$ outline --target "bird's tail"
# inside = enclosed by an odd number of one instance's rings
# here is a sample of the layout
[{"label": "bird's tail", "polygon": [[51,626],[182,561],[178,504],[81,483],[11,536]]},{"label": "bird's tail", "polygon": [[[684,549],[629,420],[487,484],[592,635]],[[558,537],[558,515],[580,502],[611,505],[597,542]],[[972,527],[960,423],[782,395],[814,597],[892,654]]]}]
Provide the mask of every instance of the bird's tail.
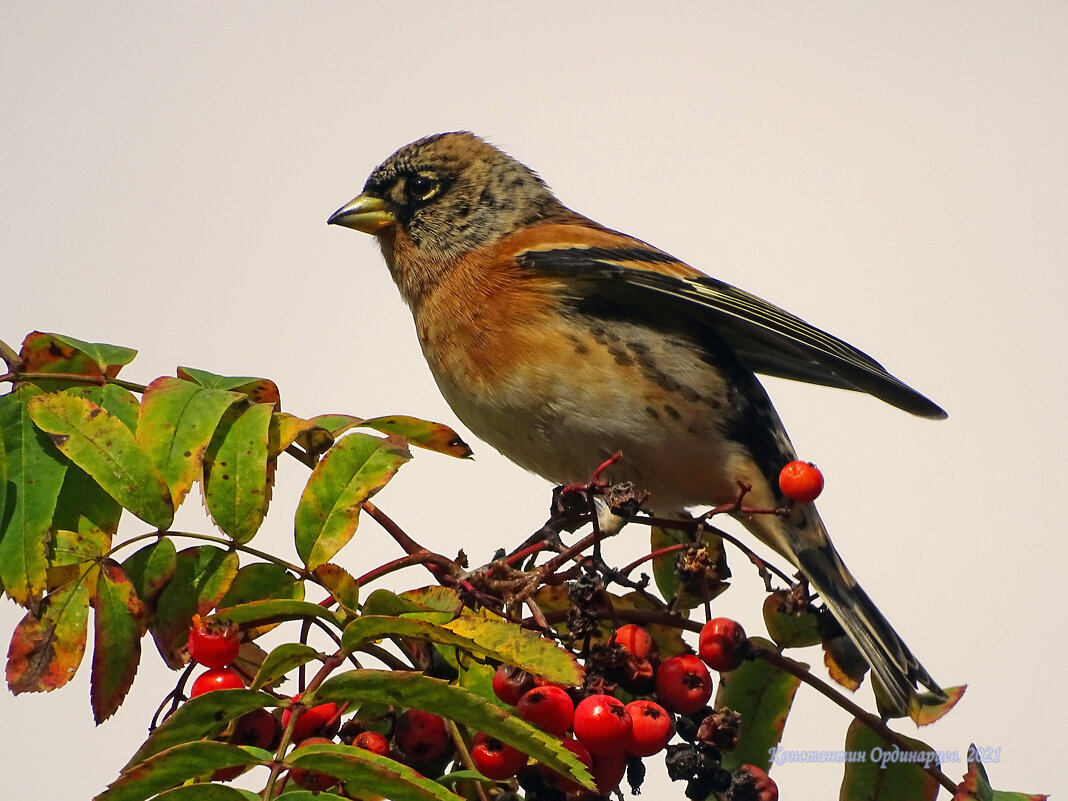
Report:
[{"label": "bird's tail", "polygon": [[742,521],[759,537],[792,561],[802,573],[867,661],[885,688],[897,714],[907,714],[918,684],[939,695],[945,694],[919,662],[849,571],[832,544],[814,507],[807,503],[795,508],[790,516],[754,515]]}]

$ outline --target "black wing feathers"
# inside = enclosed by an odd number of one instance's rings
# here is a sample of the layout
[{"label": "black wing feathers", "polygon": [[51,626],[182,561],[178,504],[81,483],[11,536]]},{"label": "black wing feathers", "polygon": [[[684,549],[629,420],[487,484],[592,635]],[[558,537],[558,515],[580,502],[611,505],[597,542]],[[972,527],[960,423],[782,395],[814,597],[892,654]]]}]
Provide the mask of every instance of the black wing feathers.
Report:
[{"label": "black wing feathers", "polygon": [[864,392],[920,417],[946,418],[943,409],[887,372],[878,362],[842,340],[757,297],[711,277],[680,278],[640,267],[644,264],[666,264],[678,261],[656,249],[637,246],[625,248],[570,247],[544,251],[528,250],[519,255],[519,264],[537,271],[565,276],[589,301],[600,297],[637,310],[657,307],[672,316],[689,318],[699,325],[711,327],[753,372],[817,384]]}]

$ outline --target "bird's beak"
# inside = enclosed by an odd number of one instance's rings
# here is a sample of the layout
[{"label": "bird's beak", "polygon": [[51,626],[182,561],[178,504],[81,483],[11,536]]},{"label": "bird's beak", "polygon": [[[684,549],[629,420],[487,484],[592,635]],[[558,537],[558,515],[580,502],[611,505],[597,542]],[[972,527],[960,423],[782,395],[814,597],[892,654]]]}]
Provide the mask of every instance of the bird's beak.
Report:
[{"label": "bird's beak", "polygon": [[328,224],[337,224],[370,234],[374,234],[382,228],[395,222],[395,218],[382,199],[366,194],[362,194],[337,210],[328,218]]}]

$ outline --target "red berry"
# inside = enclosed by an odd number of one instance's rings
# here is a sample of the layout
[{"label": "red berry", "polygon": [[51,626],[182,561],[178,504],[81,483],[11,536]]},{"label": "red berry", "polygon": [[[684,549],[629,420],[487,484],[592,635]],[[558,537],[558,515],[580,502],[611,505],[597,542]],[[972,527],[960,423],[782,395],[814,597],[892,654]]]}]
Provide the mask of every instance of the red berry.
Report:
[{"label": "red berry", "polygon": [[708,670],[698,657],[692,654],[684,654],[670,658],[661,664],[656,675],[656,688],[658,697],[665,707],[679,714],[689,715],[703,708],[711,697],[712,681]]},{"label": "red berry", "polygon": [[748,801],[778,801],[778,789],[775,783],[764,770],[754,765],[746,764],[738,768],[732,776],[731,785],[727,794],[728,798],[741,799]]},{"label": "red berry", "polygon": [[417,709],[408,709],[401,713],[397,720],[394,735],[394,741],[398,749],[407,757],[416,762],[429,762],[443,755],[450,743],[448,728],[444,719],[437,715]]},{"label": "red berry", "polygon": [[575,709],[573,724],[575,736],[594,756],[621,752],[623,746],[630,738],[632,723],[630,715],[622,702],[610,695],[592,695],[583,699]]},{"label": "red berry", "polygon": [[712,669],[723,672],[734,670],[740,666],[745,659],[747,639],[743,627],[737,622],[728,618],[720,617],[709,621],[704,624],[699,637],[699,656]]},{"label": "red berry", "polygon": [[815,500],[820,494],[824,486],[824,478],[819,469],[812,463],[796,460],[787,464],[780,473],[779,480],[780,488],[785,495],[792,500],[799,503],[809,503]]},{"label": "red berry", "polygon": [[627,766],[627,754],[622,751],[617,751],[611,754],[594,755],[594,764],[592,773],[597,789],[598,794],[602,796],[609,796],[619,785],[625,774]]},{"label": "red berry", "polygon": [[[337,734],[339,726],[338,706],[334,703],[328,702],[303,710],[295,722],[291,739],[295,742],[301,742],[313,736],[332,737]],[[293,712],[292,707],[282,710],[282,725],[287,727]],[[294,704],[299,703],[303,694],[299,693],[291,698]]]},{"label": "red berry", "polygon": [[[578,792],[584,789],[580,784],[571,778],[555,772],[543,766],[539,766],[545,776],[554,787],[564,793]],[[592,774],[593,770],[593,760],[588,750],[578,741],[570,737],[563,737],[561,741],[562,745],[573,753],[578,759]]]},{"label": "red berry", "polygon": [[506,664],[502,664],[497,668],[492,681],[493,689],[498,698],[505,703],[513,706],[517,704],[522,695],[535,686],[535,681],[532,675],[516,667]]},{"label": "red berry", "polygon": [[622,647],[631,655],[640,659],[655,659],[658,651],[656,643],[646,629],[636,624],[626,624],[621,626],[615,631],[614,642]]},{"label": "red berry", "polygon": [[527,763],[528,758],[525,753],[482,732],[478,732],[473,739],[470,753],[475,766],[485,777],[495,780],[504,780],[515,776]]},{"label": "red berry", "polygon": [[529,690],[517,702],[517,712],[522,719],[543,730],[558,736],[563,736],[571,727],[574,714],[574,705],[569,695],[561,687],[546,685]]},{"label": "red berry", "polygon": [[[289,769],[289,774],[292,781],[302,788],[314,792],[320,792],[334,787],[338,782],[336,778],[324,773],[294,767]],[[322,744],[332,744],[331,740],[321,737],[311,737],[299,743],[297,748],[309,745]]]},{"label": "red berry", "polygon": [[190,698],[194,698],[208,692],[227,689],[245,689],[244,679],[237,672],[229,667],[209,669],[195,679],[189,691]]},{"label": "red berry", "polygon": [[215,620],[205,621],[198,615],[194,615],[188,641],[189,654],[192,660],[206,667],[213,668],[221,668],[227,666],[237,658],[240,647],[237,626],[227,621]]},{"label": "red berry", "polygon": [[364,731],[355,737],[352,745],[382,756],[388,756],[390,749],[390,745],[388,739],[381,733],[374,731]]},{"label": "red berry", "polygon": [[673,717],[664,707],[650,700],[641,699],[627,703],[626,708],[632,719],[631,737],[625,747],[627,753],[635,756],[644,757],[653,755],[664,749],[675,732]]}]

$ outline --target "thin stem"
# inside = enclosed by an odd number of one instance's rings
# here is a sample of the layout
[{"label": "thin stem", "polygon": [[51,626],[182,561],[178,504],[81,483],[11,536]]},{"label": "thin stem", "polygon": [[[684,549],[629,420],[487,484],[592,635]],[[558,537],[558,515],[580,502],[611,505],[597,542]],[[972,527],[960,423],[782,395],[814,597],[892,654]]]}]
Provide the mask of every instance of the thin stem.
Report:
[{"label": "thin stem", "polygon": [[305,568],[289,562],[267,552],[242,544],[236,543],[232,540],[215,536],[190,532],[156,530],[156,531],[138,535],[113,546],[103,557],[111,557],[120,549],[137,542],[152,538],[173,537],[182,537],[190,539],[209,542],[225,546],[229,549],[245,553],[275,564],[293,572],[305,580],[315,580],[314,574]]},{"label": "thin stem", "polygon": [[8,368],[12,373],[16,373],[19,366],[21,365],[22,361],[18,353],[5,342],[0,339],[0,358],[7,364]]},{"label": "thin stem", "polygon": [[148,387],[144,385],[103,375],[95,376],[73,373],[47,372],[22,372],[12,371],[0,377],[0,381],[47,380],[60,380],[78,384],[87,384],[101,386],[108,384],[113,384],[133,392],[143,393]]}]

